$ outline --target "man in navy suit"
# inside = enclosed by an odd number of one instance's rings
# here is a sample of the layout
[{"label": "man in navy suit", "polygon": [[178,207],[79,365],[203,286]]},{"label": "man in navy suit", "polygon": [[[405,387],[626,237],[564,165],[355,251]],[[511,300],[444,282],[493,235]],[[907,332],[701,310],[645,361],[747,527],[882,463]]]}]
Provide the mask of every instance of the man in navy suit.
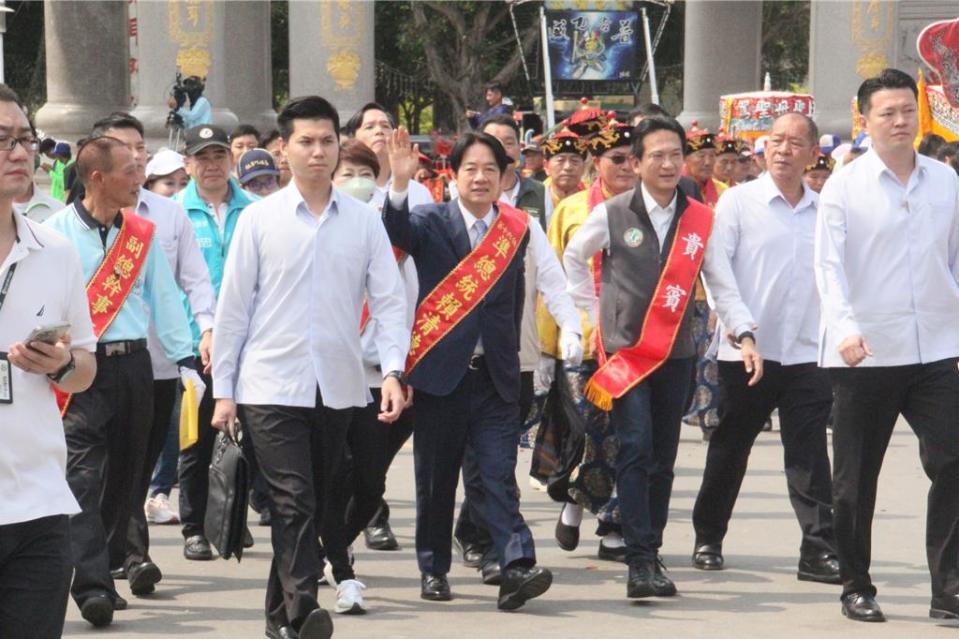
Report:
[{"label": "man in navy suit", "polygon": [[452,598],[446,575],[451,565],[454,500],[464,449],[468,441],[478,458],[483,488],[480,510],[488,524],[503,574],[497,607],[509,611],[544,593],[552,583],[552,573],[536,566],[533,538],[521,515],[514,477],[520,428],[518,402],[520,385],[519,346],[524,294],[524,264],[528,217],[516,215],[499,201],[501,175],[511,162],[499,141],[487,133],[464,133],[450,157],[460,196],[449,203],[418,206],[410,213],[406,196],[407,185],[417,166],[417,149],[410,147],[408,132],[398,128],[388,144],[395,178],[382,215],[392,244],[414,258],[419,280],[418,321],[427,319],[432,292],[444,284],[459,279],[461,264],[480,267],[483,251],[512,218],[523,221],[512,236],[514,252],[508,262],[500,262],[498,270],[476,278],[480,285],[462,312],[435,332],[443,336],[417,359],[417,323],[407,366],[410,385],[417,390],[414,448],[417,495],[416,548],[421,574],[421,598],[443,602]]}]

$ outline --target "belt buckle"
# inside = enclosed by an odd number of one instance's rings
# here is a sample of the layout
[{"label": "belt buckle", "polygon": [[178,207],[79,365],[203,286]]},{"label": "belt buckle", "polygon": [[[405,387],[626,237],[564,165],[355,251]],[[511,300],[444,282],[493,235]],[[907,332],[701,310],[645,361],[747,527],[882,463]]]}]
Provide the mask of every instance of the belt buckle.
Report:
[{"label": "belt buckle", "polygon": [[121,342],[114,342],[112,343],[108,343],[104,345],[104,351],[106,356],[109,357],[115,356],[123,353],[124,349],[124,344]]}]

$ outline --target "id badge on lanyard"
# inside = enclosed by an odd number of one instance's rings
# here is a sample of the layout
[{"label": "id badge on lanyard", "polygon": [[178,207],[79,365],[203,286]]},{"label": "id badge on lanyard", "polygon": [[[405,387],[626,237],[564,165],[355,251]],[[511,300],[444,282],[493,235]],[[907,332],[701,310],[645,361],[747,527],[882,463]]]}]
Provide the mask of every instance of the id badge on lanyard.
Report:
[{"label": "id badge on lanyard", "polygon": [[[12,367],[10,363],[6,352],[0,352],[0,404],[11,404],[13,400],[12,377]],[[0,286],[0,310],[2,310],[8,292],[16,269],[17,263],[13,263],[10,267],[5,278]]]}]

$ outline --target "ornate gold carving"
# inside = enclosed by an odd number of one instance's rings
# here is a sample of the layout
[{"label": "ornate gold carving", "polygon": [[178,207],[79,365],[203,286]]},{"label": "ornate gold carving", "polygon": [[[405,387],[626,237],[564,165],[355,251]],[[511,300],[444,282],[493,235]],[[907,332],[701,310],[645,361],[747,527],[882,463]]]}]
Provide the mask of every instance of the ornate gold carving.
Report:
[{"label": "ornate gold carving", "polygon": [[327,70],[339,89],[352,90],[355,86],[362,63],[359,55],[352,51],[346,49],[342,49],[329,57],[326,67]]},{"label": "ornate gold carving", "polygon": [[168,24],[171,39],[180,46],[177,55],[177,68],[187,76],[194,75],[203,77],[207,75],[211,62],[209,48],[213,38],[215,5],[213,0],[170,0],[168,4]]},{"label": "ornate gold carving", "polygon": [[[852,5],[851,38],[860,55],[856,63],[856,72],[864,79],[876,75],[889,65],[887,53],[892,42],[894,29],[895,3],[878,0],[856,0]],[[868,20],[868,25],[864,23]]]}]

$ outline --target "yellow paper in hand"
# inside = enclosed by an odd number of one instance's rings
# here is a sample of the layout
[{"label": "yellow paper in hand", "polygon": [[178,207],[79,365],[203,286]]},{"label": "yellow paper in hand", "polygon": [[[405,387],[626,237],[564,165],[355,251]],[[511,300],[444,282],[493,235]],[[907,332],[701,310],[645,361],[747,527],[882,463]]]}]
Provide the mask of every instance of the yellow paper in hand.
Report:
[{"label": "yellow paper in hand", "polygon": [[198,439],[198,400],[194,386],[191,380],[186,380],[182,397],[180,411],[179,436],[180,451],[188,448],[196,443]]}]

